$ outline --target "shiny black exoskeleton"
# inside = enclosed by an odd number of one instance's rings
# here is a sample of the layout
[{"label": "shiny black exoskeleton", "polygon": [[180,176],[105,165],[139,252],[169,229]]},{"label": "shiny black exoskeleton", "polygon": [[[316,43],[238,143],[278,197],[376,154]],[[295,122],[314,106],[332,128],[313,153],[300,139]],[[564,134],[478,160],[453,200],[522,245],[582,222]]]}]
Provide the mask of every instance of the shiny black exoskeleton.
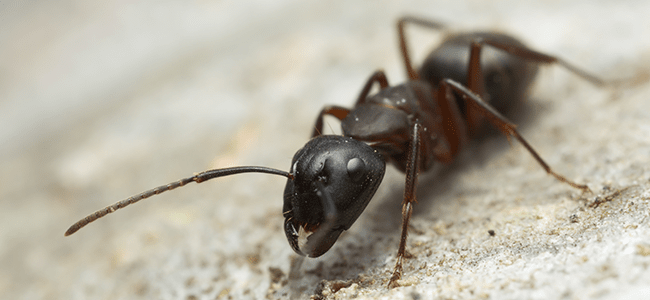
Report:
[{"label": "shiny black exoskeleton", "polygon": [[378,152],[366,144],[349,137],[325,135],[311,140],[294,155],[290,172],[294,176],[294,180],[288,180],[285,188],[283,213],[285,217],[285,232],[292,248],[298,253],[312,257],[317,257],[329,250],[343,231],[349,229],[366,207],[382,180],[385,170],[385,161]]},{"label": "shiny black exoskeleton", "polygon": [[[480,61],[485,90],[484,100],[498,111],[503,113],[516,102],[524,100],[530,86],[538,72],[538,64],[532,63],[520,57],[514,56],[500,49],[488,47],[482,50]],[[512,37],[504,34],[492,32],[471,32],[452,35],[446,38],[439,47],[434,50],[426,57],[419,70],[420,79],[436,85],[445,78],[450,78],[467,86],[468,70],[472,42],[479,40],[487,40],[509,45],[526,48],[524,44]],[[458,98],[458,106],[463,114],[465,110],[465,103]]]}]

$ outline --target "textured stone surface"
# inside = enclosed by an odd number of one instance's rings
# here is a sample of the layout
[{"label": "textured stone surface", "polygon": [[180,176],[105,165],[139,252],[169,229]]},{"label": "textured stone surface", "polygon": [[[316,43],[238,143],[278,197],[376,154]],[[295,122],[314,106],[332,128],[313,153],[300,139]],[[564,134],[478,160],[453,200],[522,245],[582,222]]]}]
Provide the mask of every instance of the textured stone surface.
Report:
[{"label": "textured stone surface", "polygon": [[[548,176],[520,146],[496,134],[470,146],[457,162],[421,176],[416,211],[412,219],[403,288],[385,289],[397,249],[403,176],[391,167],[374,200],[350,231],[323,257],[298,263],[281,230],[283,178],[263,175],[241,175],[186,187],[145,201],[92,224],[70,237],[62,237],[67,227],[86,214],[141,191],[210,168],[238,165],[263,165],[287,170],[293,153],[307,141],[314,118],[324,104],[351,105],[369,74],[382,67],[393,84],[405,80],[396,42],[395,20],[404,13],[414,13],[447,22],[457,29],[499,30],[511,33],[537,49],[560,56],[608,79],[648,73],[650,54],[648,1],[442,1],[380,2],[362,7],[342,1],[311,5],[286,0],[263,3],[230,2],[89,4],[71,1],[62,3],[4,4],[0,13],[0,252],[0,299],[230,299],[268,298],[395,299],[441,298],[548,299],[647,299],[650,294],[650,85],[644,84],[624,90],[598,89],[558,68],[545,68],[525,105],[513,117],[526,138],[557,172],[589,185],[595,194],[582,194]],[[412,29],[416,64],[442,35]]]}]

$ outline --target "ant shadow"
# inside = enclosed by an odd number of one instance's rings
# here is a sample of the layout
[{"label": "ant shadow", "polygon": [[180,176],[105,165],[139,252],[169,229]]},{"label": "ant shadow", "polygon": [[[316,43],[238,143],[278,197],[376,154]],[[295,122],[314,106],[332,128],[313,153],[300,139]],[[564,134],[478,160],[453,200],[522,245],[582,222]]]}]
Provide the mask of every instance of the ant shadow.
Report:
[{"label": "ant shadow", "polygon": [[[453,192],[452,188],[462,175],[471,169],[485,165],[498,156],[515,147],[517,143],[514,139],[509,142],[507,137],[486,121],[482,130],[478,135],[474,136],[458,156],[455,161],[448,165],[438,165],[433,172],[421,173],[419,179],[417,196],[418,201],[413,212],[413,216],[429,214],[440,205],[448,204],[440,201],[454,201],[456,197],[450,197],[449,193]],[[544,101],[533,98],[528,98],[513,104],[502,114],[512,122],[517,125],[517,129],[525,136],[524,132],[531,126],[534,126],[536,121],[551,105],[548,101]],[[390,196],[397,198],[404,197],[394,190]],[[401,224],[401,212],[394,219]]]}]

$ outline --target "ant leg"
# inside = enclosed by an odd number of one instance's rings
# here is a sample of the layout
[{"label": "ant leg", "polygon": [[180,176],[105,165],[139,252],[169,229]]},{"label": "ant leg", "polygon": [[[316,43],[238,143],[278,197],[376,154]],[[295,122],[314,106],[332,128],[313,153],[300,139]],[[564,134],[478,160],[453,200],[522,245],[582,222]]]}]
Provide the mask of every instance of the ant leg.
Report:
[{"label": "ant leg", "polygon": [[364,86],[354,106],[356,106],[360,104],[365,103],[367,97],[372,87],[375,82],[379,83],[380,87],[380,90],[386,89],[389,85],[387,78],[383,70],[378,70],[373,73]]},{"label": "ant leg", "polygon": [[[589,82],[597,86],[603,86],[607,84],[605,81],[591,74],[586,71],[572,65],[562,59],[529,49],[525,47],[497,42],[483,39],[478,39],[471,44],[470,62],[468,68],[467,87],[480,96],[484,98],[484,85],[480,60],[480,54],[484,45],[492,47],[510,54],[535,63],[544,64],[557,64]],[[479,127],[482,121],[482,115],[472,108],[467,108],[467,122],[471,133]]]},{"label": "ant leg", "polygon": [[335,117],[340,120],[343,120],[347,116],[350,111],[350,109],[339,106],[333,105],[325,106],[318,115],[314,129],[312,133],[312,138],[318,136],[322,134],[323,124],[323,119],[325,115],[330,115]]},{"label": "ant leg", "polygon": [[394,271],[388,283],[388,288],[392,288],[400,286],[397,282],[401,277],[403,269],[402,264],[405,254],[406,241],[408,233],[408,226],[412,211],[413,203],[417,202],[416,197],[416,192],[418,172],[420,152],[420,139],[422,127],[417,121],[412,128],[410,147],[408,154],[408,160],[406,168],[406,179],[404,193],[404,199],[402,203],[402,228],[400,241]]},{"label": "ant leg", "polygon": [[444,29],[445,26],[441,23],[425,19],[412,16],[404,16],[399,19],[397,24],[398,30],[399,39],[400,47],[402,55],[408,76],[410,80],[417,80],[419,77],[418,73],[416,72],[411,63],[407,44],[406,39],[405,30],[404,28],[406,23],[410,23],[433,29]]},{"label": "ant leg", "polygon": [[[323,122],[323,117],[326,115],[330,115],[336,117],[337,119],[342,120],[347,116],[350,111],[351,110],[340,106],[330,105],[332,106],[327,106],[322,109],[317,118],[312,134],[312,138],[318,136],[322,134]],[[373,73],[364,86],[354,106],[364,103],[374,83],[376,82],[380,84],[380,89],[383,89],[389,86],[387,78],[385,74],[382,70],[378,70]]]},{"label": "ant leg", "polygon": [[584,192],[591,192],[587,185],[578,184],[553,171],[550,167],[533,148],[519,133],[516,129],[516,125],[509,121],[480,97],[480,96],[461,84],[451,79],[445,79],[440,82],[440,86],[448,86],[456,92],[462,95],[467,105],[473,107],[479,113],[486,118],[499,130],[508,137],[512,136],[522,144],[547,173],[553,176],[557,179],[575,188],[580,189]]},{"label": "ant leg", "polygon": [[449,87],[445,85],[441,85],[437,91],[437,96],[435,99],[438,106],[438,110],[442,117],[441,128],[444,139],[440,139],[437,143],[446,143],[446,147],[442,151],[438,148],[434,150],[434,154],[437,160],[444,163],[451,163],[456,155],[460,150],[462,145],[467,143],[468,137],[467,127],[463,121],[463,118],[454,95]]},{"label": "ant leg", "polygon": [[[485,97],[485,87],[482,73],[480,56],[484,40],[480,42],[472,42],[470,56],[467,74],[467,87],[472,91],[481,97]],[[471,133],[476,133],[476,132],[482,123],[484,117],[475,108],[470,106],[466,110],[467,125]]]},{"label": "ant leg", "polygon": [[[536,63],[545,64],[557,64],[578,76],[597,86],[604,86],[611,83],[609,83],[602,79],[557,57],[549,55],[523,47],[501,43],[488,40],[478,40],[472,44],[472,53],[476,47],[478,52],[480,52],[480,48],[484,45],[488,45],[490,46],[506,52],[510,54]],[[470,70],[474,64],[470,62]]]}]

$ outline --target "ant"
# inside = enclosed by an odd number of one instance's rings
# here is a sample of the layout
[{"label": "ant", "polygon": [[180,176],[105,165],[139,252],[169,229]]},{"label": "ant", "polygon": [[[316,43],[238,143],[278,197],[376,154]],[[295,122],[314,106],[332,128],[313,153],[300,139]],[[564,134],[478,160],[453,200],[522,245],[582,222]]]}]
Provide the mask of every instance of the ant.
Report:
[{"label": "ant", "polygon": [[[417,72],[411,64],[404,27],[410,24],[437,30],[444,29],[444,24],[416,17],[408,16],[399,19],[397,26],[401,51],[409,81],[391,87],[383,71],[377,71],[367,80],[352,109],[326,105],[317,117],[311,140],[293,156],[289,172],[266,167],[246,166],[209,170],[135,195],[91,214],[74,224],[65,232],[65,236],[71,235],[88,224],[110,213],[146,198],[183,186],[191,182],[199,183],[215,178],[243,173],[257,172],[283,176],[288,178],[284,193],[284,230],[291,248],[301,256],[320,257],[332,247],[342,232],[350,228],[363,211],[377,190],[383,178],[387,162],[391,162],[405,174],[405,187],[402,208],[401,236],[394,269],[388,283],[389,288],[399,286],[406,245],[408,225],[416,198],[418,172],[429,170],[436,162],[451,163],[471,136],[476,134],[486,120],[509,138],[513,138],[520,142],[546,172],[560,181],[585,192],[591,192],[586,185],[576,183],[553,171],[550,167],[519,133],[515,125],[499,113],[515,102],[523,99],[541,64],[557,64],[597,86],[606,85],[604,81],[560,59],[530,49],[514,38],[504,34],[492,32],[468,32],[449,35],[440,46],[431,52]],[[341,121],[343,135],[322,135],[323,119],[327,114]],[[381,87],[377,93],[369,95],[376,82]]]}]

